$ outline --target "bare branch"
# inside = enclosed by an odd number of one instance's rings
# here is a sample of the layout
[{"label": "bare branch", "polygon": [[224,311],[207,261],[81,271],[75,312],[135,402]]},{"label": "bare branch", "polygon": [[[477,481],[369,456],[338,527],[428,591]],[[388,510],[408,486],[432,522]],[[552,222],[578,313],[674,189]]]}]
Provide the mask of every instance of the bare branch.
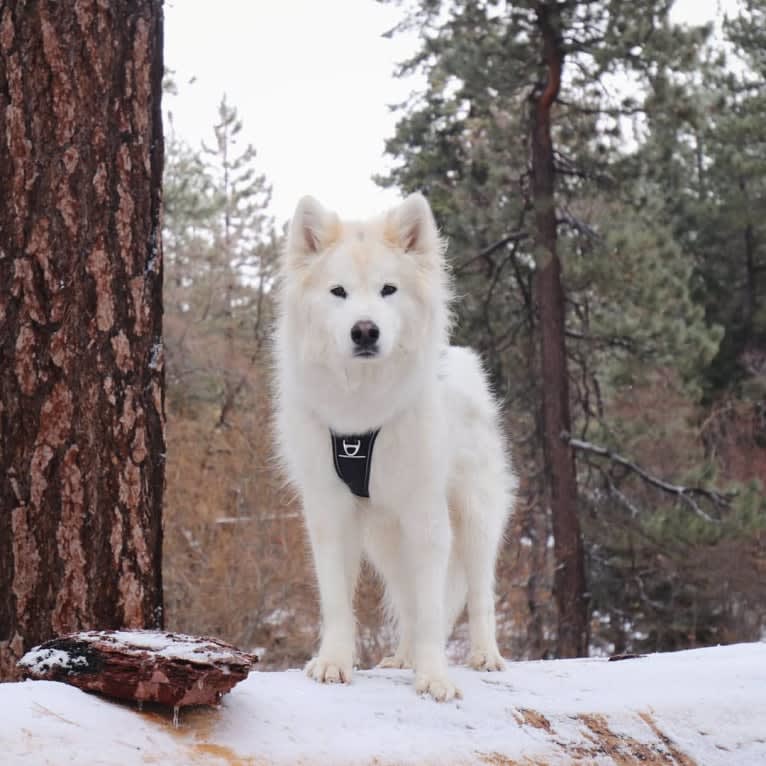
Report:
[{"label": "bare branch", "polygon": [[598,232],[585,222],[577,218],[567,211],[560,211],[556,221],[557,225],[565,225],[591,239],[602,241],[602,238]]},{"label": "bare branch", "polygon": [[605,447],[575,438],[565,433],[561,438],[574,449],[607,458],[614,463],[626,468],[636,474],[649,484],[665,492],[675,496],[684,502],[699,516],[708,522],[717,524],[721,521],[713,517],[703,510],[697,501],[699,497],[709,501],[715,508],[729,508],[732,499],[736,496],[737,492],[720,492],[716,490],[710,490],[699,487],[689,487],[670,483],[652,475],[632,461]]},{"label": "bare branch", "polygon": [[561,99],[557,102],[567,108],[583,114],[599,116],[609,116],[614,118],[637,115],[646,113],[647,109],[642,105],[614,107],[592,107],[579,104]]},{"label": "bare branch", "polygon": [[[638,349],[636,344],[632,339],[627,336],[599,336],[591,334],[587,334],[573,330],[567,330],[565,333],[566,337],[587,342],[602,347],[615,347],[622,348],[632,353],[638,353]],[[574,302],[570,302],[574,305]]]},{"label": "bare branch", "polygon": [[453,270],[453,275],[457,275],[477,261],[483,260],[489,258],[496,252],[509,244],[519,242],[528,238],[529,234],[525,231],[516,231],[490,245],[471,258],[457,266]]}]

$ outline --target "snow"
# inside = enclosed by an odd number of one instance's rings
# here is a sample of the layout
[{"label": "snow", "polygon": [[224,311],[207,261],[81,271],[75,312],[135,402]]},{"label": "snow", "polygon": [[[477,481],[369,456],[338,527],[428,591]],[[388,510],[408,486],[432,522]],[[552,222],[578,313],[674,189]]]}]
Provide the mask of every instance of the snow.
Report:
[{"label": "snow", "polygon": [[216,663],[236,662],[238,658],[236,653],[231,648],[219,645],[215,642],[209,642],[201,644],[193,637],[182,634],[142,631],[116,631],[106,635],[131,647],[149,650],[161,657],[199,663]]},{"label": "snow", "polygon": [[164,346],[162,342],[154,343],[151,350],[151,356],[149,364],[149,369],[156,370],[162,369],[164,362]]},{"label": "snow", "polygon": [[[184,634],[144,630],[140,631],[91,631],[76,633],[75,637],[78,642],[91,643],[99,642],[118,645],[121,651],[128,654],[139,654],[147,650],[160,657],[200,664],[213,663],[219,664],[232,663],[242,664],[243,657],[232,647],[218,642],[214,639],[202,639]],[[65,667],[74,664],[87,665],[87,660],[82,657],[71,658],[66,652],[57,649],[41,648],[25,654],[20,663],[31,670],[44,669],[44,665],[52,666],[61,665]]]},{"label": "snow", "polygon": [[410,671],[382,670],[357,671],[351,686],[320,686],[296,670],[279,673],[254,672],[224,698],[220,708],[182,710],[178,729],[172,727],[172,712],[141,712],[58,683],[35,681],[0,685],[0,748],[2,764],[49,764],[78,763],[98,765],[169,764],[506,764],[519,763],[552,764],[718,766],[763,766],[766,762],[766,644],[756,643],[704,649],[611,662],[603,658],[510,663],[507,672],[483,675],[463,668],[452,669],[465,699],[441,705],[414,694]]},{"label": "snow", "polygon": [[51,668],[58,667],[66,669],[87,665],[87,659],[81,656],[73,657],[66,652],[58,649],[45,648],[26,653],[19,664],[33,673],[42,673]]}]

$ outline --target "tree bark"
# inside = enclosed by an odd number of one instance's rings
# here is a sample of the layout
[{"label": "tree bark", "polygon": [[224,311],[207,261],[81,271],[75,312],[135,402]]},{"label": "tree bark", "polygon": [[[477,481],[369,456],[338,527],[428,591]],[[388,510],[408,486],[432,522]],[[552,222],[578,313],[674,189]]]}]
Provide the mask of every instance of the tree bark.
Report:
[{"label": "tree bark", "polygon": [[161,117],[162,43],[162,0],[55,2],[51,0],[6,0],[0,4],[0,328],[0,680],[17,677],[16,660],[32,646],[59,634],[89,628],[162,627],[161,512],[165,458],[162,323],[161,185],[163,146]]},{"label": "tree bark", "polygon": [[745,202],[744,206],[746,221],[743,234],[745,261],[745,297],[743,309],[743,319],[744,331],[743,346],[748,347],[752,340],[757,302],[755,255],[756,248],[754,228],[751,213],[750,199],[745,179],[740,179],[739,185]]},{"label": "tree bark", "polygon": [[557,251],[557,229],[554,180],[555,172],[551,125],[551,108],[559,93],[564,58],[557,4],[542,2],[536,8],[538,28],[542,37],[542,54],[546,74],[545,81],[532,92],[530,99],[531,125],[532,191],[535,219],[536,297],[538,302],[541,355],[544,467],[551,509],[555,559],[554,592],[558,617],[557,652],[558,657],[586,656],[588,644],[588,621],[583,547],[577,512],[577,487],[574,452],[561,436],[571,431],[565,336],[565,305],[561,274],[561,264]]}]

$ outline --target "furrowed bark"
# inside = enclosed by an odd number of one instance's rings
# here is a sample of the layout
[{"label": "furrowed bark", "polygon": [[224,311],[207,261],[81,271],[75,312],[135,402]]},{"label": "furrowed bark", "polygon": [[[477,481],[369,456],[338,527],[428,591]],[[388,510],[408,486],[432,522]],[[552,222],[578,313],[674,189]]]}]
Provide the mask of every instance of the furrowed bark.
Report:
[{"label": "furrowed bark", "polygon": [[577,512],[577,487],[574,452],[562,436],[571,432],[565,337],[565,306],[561,275],[561,264],[557,251],[557,230],[554,181],[555,177],[553,144],[551,133],[551,108],[559,93],[564,61],[563,47],[555,4],[543,2],[536,6],[538,28],[542,36],[546,79],[530,96],[532,173],[532,192],[535,215],[536,293],[539,315],[541,354],[544,467],[552,516],[555,561],[554,592],[558,616],[557,654],[561,658],[587,655],[588,625],[583,546]]},{"label": "furrowed bark", "polygon": [[162,328],[161,184],[163,145],[160,104],[162,72],[162,0],[54,2],[50,0],[7,0],[0,4],[0,369],[0,680],[18,677],[15,662],[28,648],[57,634],[90,628],[162,626],[161,507],[164,479],[164,386]]}]

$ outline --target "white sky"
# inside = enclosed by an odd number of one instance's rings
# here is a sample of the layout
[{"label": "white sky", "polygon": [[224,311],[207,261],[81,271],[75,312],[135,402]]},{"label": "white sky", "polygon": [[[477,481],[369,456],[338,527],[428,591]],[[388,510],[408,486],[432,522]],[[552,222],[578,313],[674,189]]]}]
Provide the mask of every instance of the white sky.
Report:
[{"label": "white sky", "polygon": [[[413,37],[385,39],[380,36],[400,19],[402,11],[393,4],[382,5],[372,0],[205,0],[168,0],[165,5],[165,64],[175,71],[180,96],[167,98],[165,108],[172,112],[175,132],[196,146],[203,137],[210,140],[218,103],[224,93],[243,119],[243,138],[258,149],[259,167],[273,185],[272,212],[279,224],[289,218],[299,197],[309,192],[347,218],[367,216],[396,202],[397,192],[378,188],[371,176],[385,170],[384,139],[393,134],[396,119],[386,106],[404,100],[417,82],[403,82],[392,77],[396,63],[407,57],[417,44]],[[720,9],[731,9],[737,0],[677,0],[674,17],[697,24],[713,18]]]}]

